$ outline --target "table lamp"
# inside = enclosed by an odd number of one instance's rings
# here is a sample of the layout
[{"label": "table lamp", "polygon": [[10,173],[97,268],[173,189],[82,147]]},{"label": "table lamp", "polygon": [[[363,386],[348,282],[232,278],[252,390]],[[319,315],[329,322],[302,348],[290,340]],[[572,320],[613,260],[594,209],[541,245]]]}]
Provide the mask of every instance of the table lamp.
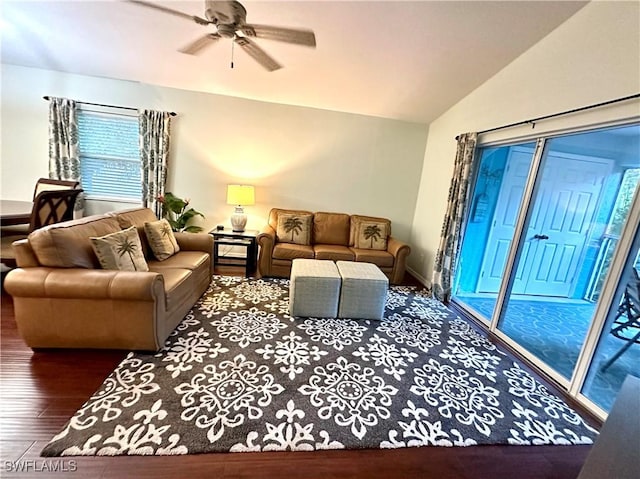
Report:
[{"label": "table lamp", "polygon": [[234,213],[230,218],[232,226],[233,232],[243,232],[245,228],[247,220],[247,216],[244,211],[243,206],[248,205],[253,205],[255,201],[254,187],[247,185],[228,185],[227,190],[227,204],[236,205]]}]

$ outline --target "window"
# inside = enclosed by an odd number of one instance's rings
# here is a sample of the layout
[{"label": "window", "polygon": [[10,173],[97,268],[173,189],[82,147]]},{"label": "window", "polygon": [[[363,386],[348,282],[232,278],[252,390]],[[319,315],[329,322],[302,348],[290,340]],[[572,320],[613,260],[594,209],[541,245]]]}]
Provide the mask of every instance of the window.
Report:
[{"label": "window", "polygon": [[140,203],[142,195],[141,168],[139,145],[139,127],[138,118],[117,114],[80,110],[78,116],[79,151],[82,183],[87,199]]}]

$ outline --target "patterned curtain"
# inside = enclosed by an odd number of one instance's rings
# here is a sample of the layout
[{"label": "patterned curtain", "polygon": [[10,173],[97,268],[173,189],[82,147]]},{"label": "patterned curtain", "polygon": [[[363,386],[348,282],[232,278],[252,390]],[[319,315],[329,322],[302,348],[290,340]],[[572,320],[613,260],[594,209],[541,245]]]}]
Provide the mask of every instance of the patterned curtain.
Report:
[{"label": "patterned curtain", "polygon": [[167,166],[169,149],[170,127],[170,113],[143,109],[139,114],[140,134],[140,144],[142,179],[142,202],[144,206],[153,210],[158,218],[162,218],[162,203],[158,201],[158,196],[164,195],[165,189]]},{"label": "patterned curtain", "polygon": [[[81,180],[80,164],[78,142],[78,131],[77,108],[76,102],[71,99],[52,97],[49,104],[49,178],[63,180]],[[76,200],[75,209],[77,211],[84,209],[84,200],[81,194]]]},{"label": "patterned curtain", "polygon": [[467,133],[459,136],[453,176],[450,185],[447,210],[442,228],[440,242],[436,255],[432,281],[432,287],[433,295],[439,300],[447,304],[450,300],[453,275],[458,257],[461,241],[461,230],[467,208],[469,187],[469,179],[471,174],[477,138],[477,133]]}]

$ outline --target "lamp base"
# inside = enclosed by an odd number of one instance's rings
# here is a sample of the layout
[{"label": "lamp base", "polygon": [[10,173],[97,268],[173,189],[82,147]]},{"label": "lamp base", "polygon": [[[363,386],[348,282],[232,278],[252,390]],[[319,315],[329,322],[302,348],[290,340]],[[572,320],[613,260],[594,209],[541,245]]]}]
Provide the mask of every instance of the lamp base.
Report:
[{"label": "lamp base", "polygon": [[230,219],[232,227],[232,232],[244,232],[247,221],[247,216],[244,212],[242,206],[236,206],[233,214]]}]

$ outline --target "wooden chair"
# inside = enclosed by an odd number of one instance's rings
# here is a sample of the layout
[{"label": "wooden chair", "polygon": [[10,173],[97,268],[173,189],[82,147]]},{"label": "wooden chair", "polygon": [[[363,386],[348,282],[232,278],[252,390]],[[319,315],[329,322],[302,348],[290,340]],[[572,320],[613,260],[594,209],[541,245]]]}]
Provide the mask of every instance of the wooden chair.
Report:
[{"label": "wooden chair", "polygon": [[16,267],[15,255],[11,246],[13,242],[25,238],[33,231],[48,225],[73,219],[74,207],[77,196],[84,190],[75,188],[77,189],[48,190],[42,191],[35,198],[28,227],[26,234],[22,233],[11,233],[3,229],[0,241],[0,262],[9,267]]},{"label": "wooden chair", "polygon": [[29,229],[29,233],[36,229],[52,224],[73,219],[73,215],[76,198],[84,190],[77,188],[72,189],[60,190],[46,190],[39,193],[34,200],[34,204],[31,215]]},{"label": "wooden chair", "polygon": [[[73,189],[77,189],[80,185],[80,181],[73,180],[69,181],[65,180],[60,180],[45,178],[39,178],[36,183],[34,190],[33,199],[35,201],[38,194],[44,191],[56,191]],[[7,236],[12,235],[26,235],[30,233],[30,229],[32,222],[29,223],[5,226],[0,227],[0,233]]]},{"label": "wooden chair", "polygon": [[40,192],[45,191],[61,190],[70,189],[75,189],[79,187],[80,183],[79,181],[71,180],[70,181],[64,180],[60,180],[45,178],[39,178],[36,183],[33,196],[34,200]]}]

